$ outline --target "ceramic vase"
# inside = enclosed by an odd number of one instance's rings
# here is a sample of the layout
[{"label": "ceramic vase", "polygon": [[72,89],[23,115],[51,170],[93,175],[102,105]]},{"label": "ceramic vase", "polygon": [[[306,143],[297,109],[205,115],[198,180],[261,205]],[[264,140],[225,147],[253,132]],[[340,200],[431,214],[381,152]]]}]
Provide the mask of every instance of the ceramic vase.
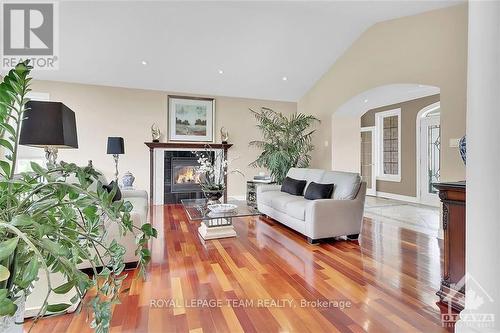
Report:
[{"label": "ceramic vase", "polygon": [[128,171],[127,171],[122,178],[123,187],[126,188],[132,188],[133,186],[134,180],[135,182],[135,176],[134,178],[133,174]]},{"label": "ceramic vase", "polygon": [[464,135],[459,141],[459,151],[462,159],[465,165],[466,165],[466,136]]}]

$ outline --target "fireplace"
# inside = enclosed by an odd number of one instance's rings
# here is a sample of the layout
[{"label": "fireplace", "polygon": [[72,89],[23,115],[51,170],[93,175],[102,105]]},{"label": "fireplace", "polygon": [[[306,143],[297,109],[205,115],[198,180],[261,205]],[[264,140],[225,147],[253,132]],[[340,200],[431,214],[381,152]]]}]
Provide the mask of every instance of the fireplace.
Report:
[{"label": "fireplace", "polygon": [[171,193],[186,192],[195,192],[200,191],[200,176],[197,172],[199,165],[196,157],[173,157],[171,161],[171,171],[172,175],[171,180]]},{"label": "fireplace", "polygon": [[182,150],[168,150],[164,152],[163,189],[163,204],[179,204],[182,199],[196,199],[205,198],[199,183],[199,176],[196,172],[199,166],[198,157],[194,152]]}]

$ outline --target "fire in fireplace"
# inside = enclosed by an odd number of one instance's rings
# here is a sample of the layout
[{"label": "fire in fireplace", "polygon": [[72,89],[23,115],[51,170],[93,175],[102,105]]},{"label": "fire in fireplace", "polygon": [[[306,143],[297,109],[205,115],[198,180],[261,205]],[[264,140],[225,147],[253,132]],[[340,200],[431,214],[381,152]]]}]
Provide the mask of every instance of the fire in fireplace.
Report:
[{"label": "fire in fireplace", "polygon": [[200,191],[200,177],[197,171],[199,164],[196,157],[183,157],[179,158],[173,157],[171,161],[172,165],[171,169],[172,171],[171,184],[171,188],[172,192],[187,192]]},{"label": "fire in fireplace", "polygon": [[175,171],[174,171],[177,176],[174,180],[176,184],[184,184],[188,183],[191,184],[195,183],[199,183],[200,179],[200,177],[198,173],[197,172],[197,167],[191,166],[180,167],[178,166]]}]

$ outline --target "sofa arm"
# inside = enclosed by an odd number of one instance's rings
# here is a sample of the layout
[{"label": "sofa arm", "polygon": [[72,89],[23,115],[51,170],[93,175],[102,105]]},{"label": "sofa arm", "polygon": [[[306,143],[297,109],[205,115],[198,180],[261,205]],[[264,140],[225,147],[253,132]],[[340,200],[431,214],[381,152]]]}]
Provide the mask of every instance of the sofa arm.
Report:
[{"label": "sofa arm", "polygon": [[281,189],[281,185],[275,184],[258,184],[256,187],[257,195],[260,193],[271,191],[280,191]]},{"label": "sofa arm", "polygon": [[141,190],[133,190],[123,189],[121,190],[122,196],[122,198],[126,199],[127,198],[142,198],[146,200],[147,202],[148,198],[148,194],[147,191]]},{"label": "sofa arm", "polygon": [[318,239],[332,237],[355,234],[359,234],[361,230],[366,192],[366,183],[362,182],[355,198],[351,200],[340,200],[326,199],[314,200],[308,203],[305,214],[306,230],[306,235],[313,239]]}]

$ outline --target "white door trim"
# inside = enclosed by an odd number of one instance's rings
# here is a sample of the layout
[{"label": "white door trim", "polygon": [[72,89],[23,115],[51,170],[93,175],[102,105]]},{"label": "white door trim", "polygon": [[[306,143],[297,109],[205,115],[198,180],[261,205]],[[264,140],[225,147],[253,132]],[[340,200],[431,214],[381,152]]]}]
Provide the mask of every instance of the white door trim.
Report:
[{"label": "white door trim", "polygon": [[[440,101],[435,103],[434,103],[425,107],[418,112],[416,119],[416,198],[419,203],[426,204],[430,204],[422,202],[421,187],[420,181],[421,181],[420,177],[421,171],[421,147],[420,143],[421,137],[421,119],[427,114],[435,109],[440,107]],[[439,202],[436,204],[439,205]]]},{"label": "white door trim", "polygon": [[[361,127],[360,133],[361,132],[372,132],[372,175],[371,180],[372,178],[372,188],[368,189],[367,187],[367,195],[377,196],[376,184],[377,178],[376,180],[377,170],[377,137],[376,126],[368,126],[366,127]],[[360,143],[361,145],[361,140]]]}]

